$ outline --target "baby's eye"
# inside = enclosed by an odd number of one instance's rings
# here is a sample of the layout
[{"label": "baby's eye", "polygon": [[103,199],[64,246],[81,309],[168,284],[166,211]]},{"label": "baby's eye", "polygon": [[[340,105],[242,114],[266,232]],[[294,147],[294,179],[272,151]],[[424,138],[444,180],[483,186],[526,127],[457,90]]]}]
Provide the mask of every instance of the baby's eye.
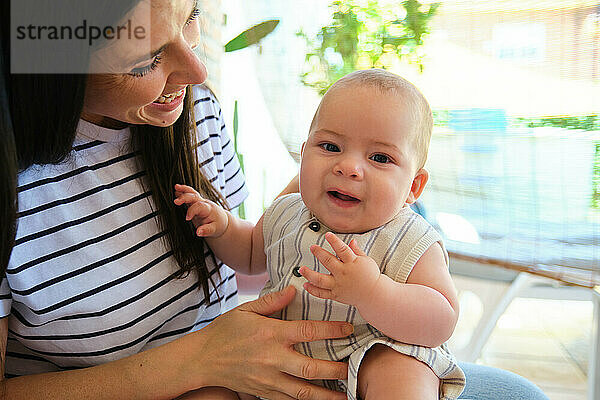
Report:
[{"label": "baby's eye", "polygon": [[387,163],[391,161],[389,157],[383,154],[374,154],[374,155],[370,157],[370,159],[378,163]]},{"label": "baby's eye", "polygon": [[320,145],[325,151],[332,152],[339,152],[340,150],[337,146],[331,143],[324,143]]}]

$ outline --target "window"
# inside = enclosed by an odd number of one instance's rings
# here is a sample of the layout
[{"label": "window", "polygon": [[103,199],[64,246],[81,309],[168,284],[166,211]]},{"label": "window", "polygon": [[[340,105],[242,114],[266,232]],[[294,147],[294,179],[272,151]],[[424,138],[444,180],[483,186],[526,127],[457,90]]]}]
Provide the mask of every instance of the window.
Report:
[{"label": "window", "polygon": [[[515,261],[539,270],[564,273],[563,266],[574,267],[572,280],[598,281],[600,260],[600,4],[596,1],[535,0],[473,1],[443,0],[427,24],[429,31],[411,62],[393,63],[393,70],[416,84],[429,100],[434,112],[435,124],[427,167],[432,175],[422,198],[429,220],[447,235],[449,249],[475,255],[485,255]],[[268,140],[253,140],[255,147],[241,150],[262,154],[266,166],[260,167],[247,163],[247,170],[261,167],[268,182],[277,164],[270,157],[276,136],[296,158],[319,100],[317,92],[301,83],[300,75],[307,70],[305,40],[296,34],[301,30],[313,38],[320,28],[331,24],[333,9],[322,0],[254,0],[224,2],[228,19],[225,37],[232,37],[250,25],[272,18],[281,19],[280,27],[258,47],[224,57],[223,90],[232,98],[250,89],[255,91],[241,108],[253,109],[249,103],[262,103],[264,113],[240,120],[241,134],[253,137],[268,126],[272,133]],[[355,0],[354,4],[385,4],[389,1],[372,2]],[[261,189],[261,184],[250,183],[251,190]],[[287,176],[275,185],[281,188],[286,182]],[[432,5],[424,4],[422,10],[426,11]]]}]

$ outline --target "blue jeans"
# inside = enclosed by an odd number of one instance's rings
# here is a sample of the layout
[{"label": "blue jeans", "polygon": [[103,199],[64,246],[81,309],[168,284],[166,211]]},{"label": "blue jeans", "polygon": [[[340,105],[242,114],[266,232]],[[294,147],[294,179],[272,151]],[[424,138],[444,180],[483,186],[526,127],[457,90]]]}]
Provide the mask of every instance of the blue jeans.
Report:
[{"label": "blue jeans", "polygon": [[460,367],[463,369],[466,377],[466,386],[459,399],[486,400],[548,400],[548,397],[535,385],[519,375],[501,369],[469,363],[459,362]]}]

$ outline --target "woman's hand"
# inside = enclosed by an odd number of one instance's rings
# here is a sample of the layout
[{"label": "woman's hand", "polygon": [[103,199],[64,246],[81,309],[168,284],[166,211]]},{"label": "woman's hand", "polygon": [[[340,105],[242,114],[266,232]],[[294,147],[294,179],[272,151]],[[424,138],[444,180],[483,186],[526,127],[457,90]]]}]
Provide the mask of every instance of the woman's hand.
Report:
[{"label": "woman's hand", "polygon": [[[266,317],[283,308],[294,298],[295,290],[292,286],[281,291],[269,294],[251,302],[246,303],[229,312],[222,315],[201,331],[181,339],[195,340],[194,335],[201,335],[202,348],[192,342],[187,344],[189,353],[195,353],[195,359],[181,364],[203,369],[197,375],[211,386],[222,386],[238,392],[249,393],[273,400],[286,399],[337,400],[346,399],[345,394],[328,390],[310,383],[307,379],[347,379],[347,363],[312,359],[293,350],[293,344],[323,339],[344,337],[352,333],[352,325],[342,322],[308,321],[283,321]],[[190,371],[181,371],[188,376]]]}]

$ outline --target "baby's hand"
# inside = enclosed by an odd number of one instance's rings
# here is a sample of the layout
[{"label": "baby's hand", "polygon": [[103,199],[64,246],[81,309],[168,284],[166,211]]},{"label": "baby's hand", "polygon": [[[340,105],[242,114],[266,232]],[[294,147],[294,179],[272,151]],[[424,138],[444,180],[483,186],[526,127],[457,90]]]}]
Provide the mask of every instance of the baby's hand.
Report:
[{"label": "baby's hand", "polygon": [[334,234],[329,232],[324,236],[335,252],[336,256],[317,245],[311,246],[310,251],[331,274],[323,274],[302,266],[299,271],[309,282],[304,284],[304,288],[311,294],[319,298],[336,300],[345,304],[357,306],[364,301],[369,301],[381,273],[375,261],[364,253],[353,239],[348,246]]},{"label": "baby's hand", "polygon": [[223,235],[227,229],[229,221],[228,214],[221,206],[209,200],[202,198],[198,192],[190,186],[175,184],[175,198],[174,203],[179,206],[184,204],[188,205],[186,216],[187,221],[191,220],[196,228],[196,235],[202,237],[210,237],[215,238]]}]

